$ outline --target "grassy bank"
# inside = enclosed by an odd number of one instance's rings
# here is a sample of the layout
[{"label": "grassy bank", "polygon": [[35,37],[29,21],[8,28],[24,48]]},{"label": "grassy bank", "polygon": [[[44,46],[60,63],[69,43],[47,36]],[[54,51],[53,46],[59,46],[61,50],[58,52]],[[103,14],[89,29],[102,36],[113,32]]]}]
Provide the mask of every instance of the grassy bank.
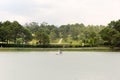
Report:
[{"label": "grassy bank", "polygon": [[60,49],[63,51],[92,51],[105,52],[118,51],[120,51],[120,49],[115,48],[117,49],[112,49],[108,47],[84,47],[82,48],[0,48],[0,51],[29,51],[27,52],[32,51],[58,51]]}]

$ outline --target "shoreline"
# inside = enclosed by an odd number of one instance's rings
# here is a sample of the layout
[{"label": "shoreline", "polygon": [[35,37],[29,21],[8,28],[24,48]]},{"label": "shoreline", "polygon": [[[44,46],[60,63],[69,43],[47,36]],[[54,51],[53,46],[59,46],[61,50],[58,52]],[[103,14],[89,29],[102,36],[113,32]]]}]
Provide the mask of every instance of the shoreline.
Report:
[{"label": "shoreline", "polygon": [[113,49],[112,49],[108,47],[84,47],[82,48],[0,48],[0,52],[1,52],[5,51],[3,52],[7,51],[5,52],[14,51],[24,51],[28,52],[33,51],[58,51],[60,49],[63,51],[81,51],[85,52],[89,51],[92,52],[90,51],[97,52],[120,52],[120,49],[119,48]]}]

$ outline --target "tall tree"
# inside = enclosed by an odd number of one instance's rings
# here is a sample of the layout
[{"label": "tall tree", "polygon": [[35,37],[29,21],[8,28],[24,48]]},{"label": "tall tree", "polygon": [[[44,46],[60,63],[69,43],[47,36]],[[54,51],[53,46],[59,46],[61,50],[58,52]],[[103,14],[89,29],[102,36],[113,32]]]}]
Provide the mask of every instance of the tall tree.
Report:
[{"label": "tall tree", "polygon": [[21,35],[23,30],[23,26],[21,25],[16,21],[14,21],[10,26],[12,30],[12,36],[14,43],[16,43],[16,39],[21,37]]}]

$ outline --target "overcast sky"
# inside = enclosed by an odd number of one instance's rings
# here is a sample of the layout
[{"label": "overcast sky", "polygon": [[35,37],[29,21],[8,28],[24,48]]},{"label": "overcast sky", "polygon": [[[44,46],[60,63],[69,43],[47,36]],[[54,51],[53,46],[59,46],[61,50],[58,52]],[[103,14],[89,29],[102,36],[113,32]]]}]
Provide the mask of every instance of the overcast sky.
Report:
[{"label": "overcast sky", "polygon": [[22,24],[32,22],[36,22],[40,23],[44,21],[50,24],[60,25],[65,24],[79,23],[83,23],[86,25],[90,24],[99,25],[106,25],[112,20],[116,20],[120,19],[120,9],[119,11],[120,5],[120,0],[0,0],[0,21],[4,21],[9,20],[11,21],[16,20],[20,22]]}]

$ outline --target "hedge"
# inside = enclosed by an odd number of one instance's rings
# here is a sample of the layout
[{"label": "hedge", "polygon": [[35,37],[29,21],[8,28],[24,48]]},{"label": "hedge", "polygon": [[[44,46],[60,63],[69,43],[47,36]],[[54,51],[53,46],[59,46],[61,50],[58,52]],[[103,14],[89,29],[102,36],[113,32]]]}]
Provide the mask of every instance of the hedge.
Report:
[{"label": "hedge", "polygon": [[[75,45],[65,44],[55,44],[41,45],[37,45],[23,44],[10,44],[0,43],[0,47],[14,47],[27,48],[78,48],[83,46],[79,45]],[[86,45],[83,47],[90,47],[90,45]]]}]

